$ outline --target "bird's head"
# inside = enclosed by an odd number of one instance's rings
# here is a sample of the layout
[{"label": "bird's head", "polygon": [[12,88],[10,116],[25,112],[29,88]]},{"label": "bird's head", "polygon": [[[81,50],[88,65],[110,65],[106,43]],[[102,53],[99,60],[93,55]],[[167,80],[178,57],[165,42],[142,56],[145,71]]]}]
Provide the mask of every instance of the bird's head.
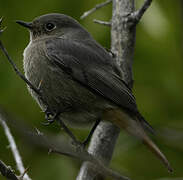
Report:
[{"label": "bird's head", "polygon": [[88,32],[74,19],[68,16],[63,14],[53,13],[54,14],[49,14],[43,15],[34,19],[32,22],[16,21],[16,23],[17,23],[28,29],[30,32],[30,36],[31,40],[34,40],[42,38],[57,37],[63,37],[67,38],[78,39],[89,38],[90,36]]}]

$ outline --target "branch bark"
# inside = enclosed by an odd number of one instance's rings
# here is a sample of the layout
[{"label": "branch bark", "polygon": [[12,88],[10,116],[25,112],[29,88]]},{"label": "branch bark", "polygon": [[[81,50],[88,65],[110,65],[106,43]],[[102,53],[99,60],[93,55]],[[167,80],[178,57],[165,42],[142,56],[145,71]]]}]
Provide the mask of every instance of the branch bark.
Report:
[{"label": "branch bark", "polygon": [[130,88],[132,88],[133,84],[132,66],[133,62],[134,51],[135,41],[135,37],[136,27],[134,26],[128,26],[128,24],[126,24],[124,20],[124,16],[127,14],[131,14],[133,13],[135,9],[134,4],[134,0],[114,0],[113,3],[113,13],[111,31],[111,48],[112,52],[116,55],[116,60],[117,64],[121,67],[123,80],[127,83]]},{"label": "branch bark", "polygon": [[[123,80],[132,88],[133,83],[132,74],[132,70],[133,58],[135,42],[135,32],[136,30],[135,25],[132,29],[130,26],[126,26],[123,22],[124,16],[126,14],[130,14],[134,12],[134,0],[113,0],[113,9],[111,25],[111,48],[112,52],[116,55],[116,61],[120,66],[122,70]],[[114,149],[120,130],[115,126],[110,123],[106,122],[101,122],[95,131],[88,149],[89,153],[103,161],[107,166],[111,159]],[[92,180],[96,179],[101,180],[105,178],[98,174],[95,170],[91,169],[90,165],[86,162],[82,164],[80,171],[78,175],[77,180]]]}]

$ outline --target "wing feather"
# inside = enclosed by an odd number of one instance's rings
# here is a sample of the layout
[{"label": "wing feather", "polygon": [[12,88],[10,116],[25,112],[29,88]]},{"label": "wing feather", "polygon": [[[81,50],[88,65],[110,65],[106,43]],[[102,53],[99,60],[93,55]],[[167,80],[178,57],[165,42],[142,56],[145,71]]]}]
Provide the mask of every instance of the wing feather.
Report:
[{"label": "wing feather", "polygon": [[89,41],[87,42],[79,42],[71,40],[59,38],[55,38],[46,42],[46,53],[49,59],[59,66],[63,70],[71,75],[73,79],[77,81],[87,88],[99,94],[105,98],[113,102],[119,106],[123,108],[137,116],[142,123],[142,125],[148,129],[152,132],[153,130],[152,128],[144,118],[139,114],[137,107],[135,97],[133,96],[131,91],[123,80],[119,76],[115,71],[116,70],[115,65],[109,54],[103,49],[99,45]]}]

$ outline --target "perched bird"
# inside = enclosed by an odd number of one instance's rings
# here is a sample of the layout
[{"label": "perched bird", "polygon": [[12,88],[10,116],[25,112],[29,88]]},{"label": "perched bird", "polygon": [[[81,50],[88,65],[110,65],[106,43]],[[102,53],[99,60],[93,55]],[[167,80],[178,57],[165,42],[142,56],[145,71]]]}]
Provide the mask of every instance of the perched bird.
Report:
[{"label": "perched bird", "polygon": [[120,128],[137,137],[155,153],[167,167],[169,171],[173,171],[167,159],[159,149],[150,139],[145,132],[145,130],[153,131],[151,126],[147,123],[138,110],[135,99],[131,91],[122,79],[120,69],[111,56],[105,49],[94,40],[87,30],[83,27],[74,19],[64,14],[47,14],[36,18],[31,22],[16,21],[17,23],[27,28],[30,32],[30,41],[24,52],[24,69],[26,78],[36,87],[40,89],[43,98],[41,100],[39,95],[29,87],[30,92],[44,112],[53,114],[59,114],[62,119],[76,124],[79,123],[85,123],[89,121],[105,120],[111,122]]}]

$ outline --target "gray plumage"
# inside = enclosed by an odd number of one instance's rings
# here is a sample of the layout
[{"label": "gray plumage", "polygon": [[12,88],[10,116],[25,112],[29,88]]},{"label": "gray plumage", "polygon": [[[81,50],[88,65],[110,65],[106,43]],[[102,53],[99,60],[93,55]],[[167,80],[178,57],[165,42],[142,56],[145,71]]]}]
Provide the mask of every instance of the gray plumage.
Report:
[{"label": "gray plumage", "polygon": [[48,111],[53,114],[59,114],[64,119],[75,124],[82,123],[92,122],[98,119],[106,120],[110,121],[119,127],[124,129],[131,134],[139,138],[158,156],[171,172],[172,170],[168,161],[161,151],[159,149],[149,138],[144,131],[144,129],[153,130],[149,124],[144,119],[137,109],[136,101],[131,91],[122,79],[120,69],[107,51],[92,38],[92,37],[77,21],[70,17],[62,14],[48,14],[37,18],[30,23],[26,23],[22,21],[17,21],[17,22],[30,30],[30,42],[24,52],[24,67],[25,75],[30,82],[36,87],[40,89],[43,96],[44,102],[40,100],[38,95],[34,91],[29,88],[29,91],[38,103],[43,111]]},{"label": "gray plumage", "polygon": [[[60,112],[62,117],[74,123],[93,121],[100,117],[102,112],[107,109],[121,107],[133,116],[139,116],[139,120],[152,131],[152,129],[145,120],[138,115],[140,115],[137,109],[135,99],[131,92],[120,76],[121,74],[120,69],[107,51],[93,39],[89,33],[76,21],[70,17],[62,14],[49,14],[37,18],[31,23],[29,23],[31,35],[30,36],[30,42],[24,52],[24,69],[26,77],[31,81],[33,85],[37,87],[40,86],[43,95],[47,102],[46,106],[39,98],[36,93],[29,89],[32,95],[36,100],[42,109],[44,111],[49,110],[52,114]],[[45,26],[49,23],[53,23],[55,27],[52,31],[48,31]]]}]

